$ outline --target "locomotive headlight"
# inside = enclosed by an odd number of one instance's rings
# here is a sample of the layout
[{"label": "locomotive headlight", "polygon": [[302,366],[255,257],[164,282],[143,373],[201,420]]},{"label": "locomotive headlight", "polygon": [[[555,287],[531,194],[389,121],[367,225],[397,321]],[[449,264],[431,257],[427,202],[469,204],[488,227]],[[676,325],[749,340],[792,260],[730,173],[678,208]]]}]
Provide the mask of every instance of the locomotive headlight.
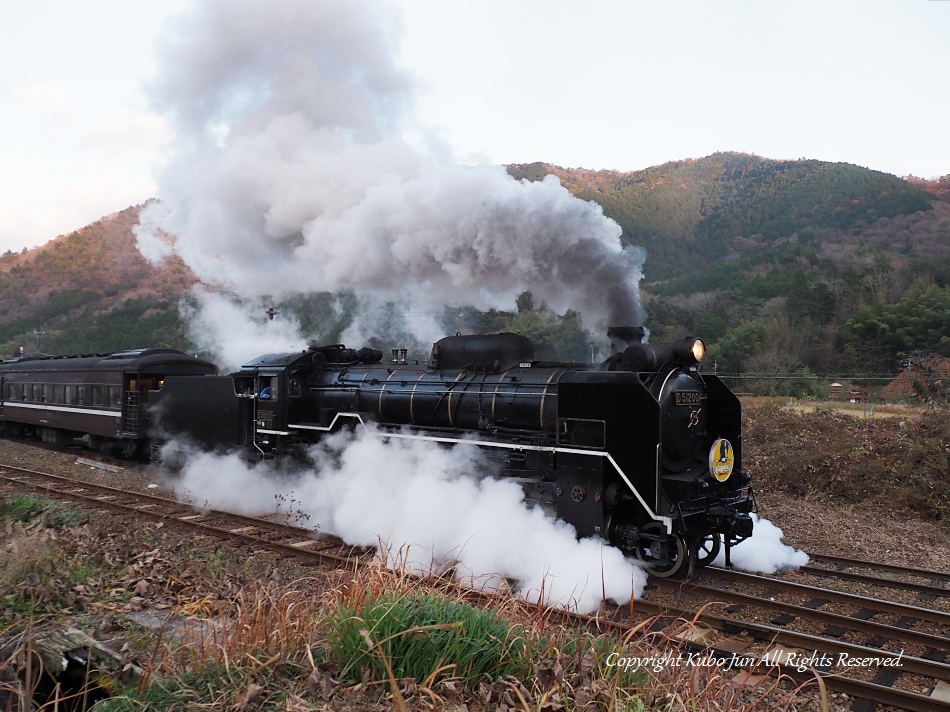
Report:
[{"label": "locomotive headlight", "polygon": [[705,356],[705,344],[700,338],[687,337],[674,344],[672,352],[676,362],[681,365],[690,365],[701,362]]},{"label": "locomotive headlight", "polygon": [[698,338],[693,341],[691,352],[697,363],[702,362],[705,356],[706,348],[703,340]]}]

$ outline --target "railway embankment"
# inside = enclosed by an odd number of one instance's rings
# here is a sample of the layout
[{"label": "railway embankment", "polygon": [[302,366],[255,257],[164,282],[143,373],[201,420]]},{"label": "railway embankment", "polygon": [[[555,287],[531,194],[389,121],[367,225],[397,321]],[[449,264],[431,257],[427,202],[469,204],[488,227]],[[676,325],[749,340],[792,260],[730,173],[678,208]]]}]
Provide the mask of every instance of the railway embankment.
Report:
[{"label": "railway embankment", "polygon": [[[385,679],[345,682],[326,657],[328,628],[300,623],[299,611],[327,621],[337,611],[362,605],[373,595],[408,585],[405,580],[374,575],[361,578],[347,569],[323,569],[266,551],[263,545],[232,543],[179,528],[171,522],[135,520],[118,512],[29,497],[4,488],[0,531],[0,613],[4,618],[3,643],[27,639],[29,631],[52,628],[81,630],[117,654],[116,668],[143,671],[137,681],[123,683],[125,693],[157,694],[156,680],[173,693],[156,704],[185,705],[188,699],[209,709],[318,709],[363,710],[391,708],[400,700],[411,708],[486,709],[510,702],[509,709],[521,709],[521,694],[532,709],[546,699],[604,701],[622,685],[644,700],[685,699],[696,690],[695,681],[670,669],[662,674],[615,678],[592,671],[594,639],[559,638],[523,672],[523,677],[471,685],[429,683],[440,702],[427,695],[425,683],[392,688]],[[947,458],[950,451],[950,426],[940,414],[925,412],[906,417],[867,420],[821,408],[811,413],[780,406],[748,405],[745,410],[745,464],[756,480],[760,513],[785,531],[785,542],[811,553],[838,555],[941,571],[950,570]],[[0,441],[0,461],[128,489],[161,493],[159,473],[147,466],[91,467],[96,457],[79,450],[60,452],[22,442]],[[162,638],[187,617],[238,619],[248,634],[244,640],[199,637],[176,659]],[[772,694],[770,706],[782,710],[781,691],[765,682],[737,693],[733,686],[735,709],[750,709],[757,694]],[[254,611],[287,628],[287,639],[295,648],[268,648],[267,639],[279,633],[254,626],[264,618],[239,618]],[[813,709],[851,709],[852,699],[831,692],[824,702],[814,687],[795,702],[811,701]],[[239,662],[213,656],[242,650]],[[415,630],[410,637],[420,640],[431,633]]]}]

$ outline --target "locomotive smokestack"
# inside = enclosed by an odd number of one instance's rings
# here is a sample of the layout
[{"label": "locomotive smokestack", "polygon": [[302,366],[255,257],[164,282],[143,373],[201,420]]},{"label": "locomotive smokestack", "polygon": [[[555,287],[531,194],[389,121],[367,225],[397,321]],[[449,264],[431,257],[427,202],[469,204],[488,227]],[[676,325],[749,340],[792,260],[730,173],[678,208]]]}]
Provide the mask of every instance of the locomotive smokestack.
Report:
[{"label": "locomotive smokestack", "polygon": [[642,343],[645,332],[643,327],[617,326],[608,328],[607,334],[610,344],[611,355],[617,354],[623,352],[629,345]]}]

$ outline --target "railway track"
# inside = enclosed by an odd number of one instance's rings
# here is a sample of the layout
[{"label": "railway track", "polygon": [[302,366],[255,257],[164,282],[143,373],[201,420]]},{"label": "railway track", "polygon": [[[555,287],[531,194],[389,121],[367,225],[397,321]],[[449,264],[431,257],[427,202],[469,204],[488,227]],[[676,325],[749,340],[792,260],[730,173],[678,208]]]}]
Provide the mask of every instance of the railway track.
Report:
[{"label": "railway track", "polygon": [[[814,556],[816,575],[825,585],[816,586],[715,568],[704,569],[700,579],[686,582],[651,578],[647,596],[635,602],[635,612],[624,605],[591,617],[558,610],[557,617],[598,629],[612,629],[622,634],[631,628],[634,617],[651,616],[651,636],[694,655],[710,656],[745,676],[779,673],[801,685],[813,681],[817,670],[827,688],[856,698],[855,712],[869,712],[879,703],[895,708],[928,712],[950,709],[950,612],[855,594],[826,587],[828,582],[861,575],[878,585],[915,591],[935,603],[950,598],[949,575],[831,557]],[[149,494],[129,491],[0,463],[0,482],[131,514],[166,521],[212,536],[239,542],[281,555],[305,558],[323,565],[342,566],[373,553],[350,547],[337,538],[277,522],[208,509],[197,510],[190,504]],[[870,658],[891,662],[873,668],[848,666],[847,661]],[[467,591],[467,595],[490,599],[492,594]],[[884,572],[903,577],[881,580]],[[808,657],[811,665],[798,664]]]},{"label": "railway track", "polygon": [[0,463],[0,481],[53,495],[64,497],[95,507],[103,507],[122,512],[173,523],[208,535],[239,542],[284,555],[303,557],[319,563],[335,566],[352,564],[355,558],[371,556],[372,551],[348,545],[337,537],[263,519],[210,509],[195,508],[192,504],[148,494],[124,490]]},{"label": "railway track", "polygon": [[[827,675],[828,688],[867,700],[852,707],[857,711],[873,710],[877,702],[904,709],[927,710],[950,709],[950,589],[943,587],[950,576],[934,572],[835,557],[816,556],[812,559],[840,567],[831,572],[820,567],[812,576],[823,585],[810,585],[793,581],[715,568],[704,569],[698,580],[685,582],[651,578],[649,591],[663,593],[662,600],[675,600],[689,606],[683,613],[713,602],[722,604],[724,616],[703,616],[698,623],[716,633],[713,648],[723,640],[726,651],[778,660],[800,660],[823,654],[813,668]],[[828,587],[839,579],[832,573],[844,573],[846,582],[861,581],[873,591],[886,591],[893,588],[916,592],[929,606],[919,606]],[[839,664],[848,659],[877,658],[895,660],[899,655],[899,665],[864,668]],[[728,636],[733,618],[741,619],[745,633],[742,637]],[[799,670],[782,670],[796,680],[801,678]],[[857,576],[846,569],[859,568],[868,572]],[[883,573],[897,574],[903,578],[881,579]],[[929,584],[916,583],[924,578]]]},{"label": "railway track", "polygon": [[812,561],[825,566],[811,564],[801,568],[795,573],[801,576],[811,576],[823,580],[833,579],[854,582],[864,585],[882,588],[889,588],[917,592],[923,601],[935,601],[942,598],[950,599],[950,573],[916,569],[908,567],[828,555],[812,555]]}]

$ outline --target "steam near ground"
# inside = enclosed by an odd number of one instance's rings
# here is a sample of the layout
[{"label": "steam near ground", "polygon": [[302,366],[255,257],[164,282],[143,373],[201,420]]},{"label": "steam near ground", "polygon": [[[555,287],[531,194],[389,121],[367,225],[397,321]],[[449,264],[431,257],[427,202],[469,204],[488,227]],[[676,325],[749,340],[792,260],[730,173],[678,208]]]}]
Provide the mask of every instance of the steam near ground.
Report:
[{"label": "steam near ground", "polygon": [[[731,561],[736,568],[750,572],[769,574],[780,572],[792,571],[809,563],[809,556],[803,551],[782,543],[783,531],[768,520],[759,518],[756,514],[752,514],[754,525],[753,536],[733,548],[730,555]],[[714,565],[725,566],[724,551],[715,558]]]},{"label": "steam near ground", "polygon": [[[494,467],[476,446],[461,445],[449,450],[425,441],[381,438],[367,430],[354,434],[343,432],[330,436],[309,451],[315,467],[303,473],[276,472],[266,464],[253,467],[235,455],[197,454],[189,459],[174,487],[197,505],[256,515],[282,512],[299,526],[338,535],[352,545],[380,546],[388,554],[388,564],[421,574],[439,574],[453,567],[457,580],[484,589],[506,588],[511,582],[521,597],[587,612],[598,609],[605,598],[621,603],[642,595],[647,574],[617,549],[596,538],[578,540],[571,525],[547,518],[540,509],[525,506],[521,487],[510,480],[491,478]],[[782,531],[766,520],[757,518],[753,537],[733,549],[733,564],[744,570],[768,573],[804,566],[809,557],[781,542]]]},{"label": "steam near ground", "polygon": [[188,461],[175,487],[198,505],[258,515],[279,510],[290,515],[297,525],[336,534],[352,545],[381,546],[388,554],[390,563],[418,573],[441,573],[454,565],[456,578],[464,583],[487,589],[506,587],[508,578],[515,581],[519,596],[589,612],[598,608],[605,597],[622,603],[643,592],[646,573],[625,559],[621,552],[597,539],[577,540],[572,527],[525,506],[521,487],[512,481],[490,477],[494,467],[475,446],[461,445],[449,450],[432,443],[399,439],[385,440],[365,431],[359,434],[337,433],[310,450],[315,468],[293,476],[270,471],[265,464],[252,468],[236,456],[197,455]]},{"label": "steam near ground", "polygon": [[[552,175],[539,182],[515,181],[501,166],[458,166],[436,135],[416,122],[412,114],[413,81],[395,65],[398,19],[383,0],[247,0],[238,13],[227,0],[197,0],[167,28],[159,50],[159,75],[150,89],[154,105],[175,125],[176,141],[159,181],[162,201],[149,204],[137,233],[140,252],[154,262],[176,253],[207,283],[223,286],[239,300],[265,306],[263,299],[317,291],[350,290],[369,304],[397,300],[413,312],[436,312],[444,305],[513,309],[517,295],[527,290],[555,312],[575,309],[598,334],[608,325],[638,325],[645,321],[637,293],[644,253],[640,248],[621,249],[621,228],[594,203],[575,199]],[[230,361],[228,333],[242,325],[206,319],[205,342],[220,338],[213,352]],[[421,324],[425,340],[431,340],[431,324]]]}]

